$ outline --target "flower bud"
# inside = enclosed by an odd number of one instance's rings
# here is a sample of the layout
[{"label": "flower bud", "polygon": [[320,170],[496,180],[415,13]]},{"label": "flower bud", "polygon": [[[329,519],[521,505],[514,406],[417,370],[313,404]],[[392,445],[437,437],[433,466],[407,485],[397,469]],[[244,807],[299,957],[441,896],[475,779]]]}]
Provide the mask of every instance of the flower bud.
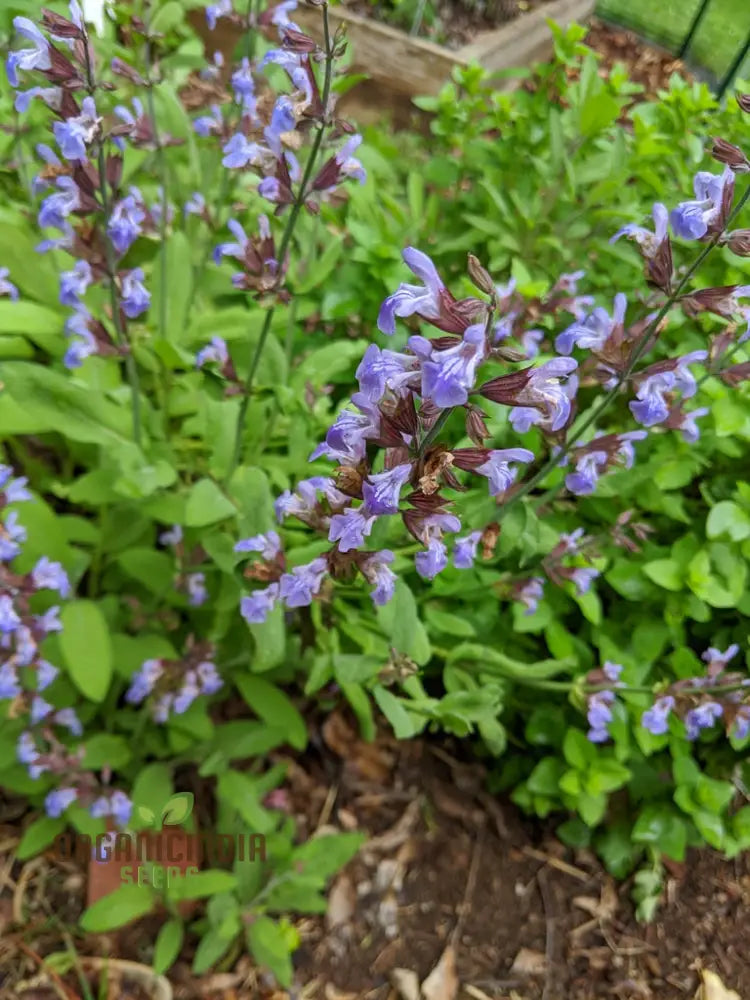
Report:
[{"label": "flower bud", "polygon": [[730,251],[738,256],[745,257],[750,256],[750,229],[735,230],[729,233],[724,241],[725,245],[730,249]]},{"label": "flower bud", "polygon": [[738,104],[741,110],[746,113],[750,113],[750,94],[739,94],[739,93],[735,95]]},{"label": "flower bud", "polygon": [[467,408],[465,424],[467,436],[479,447],[482,447],[484,442],[490,435],[482,411],[475,407]]},{"label": "flower bud", "polygon": [[721,138],[714,137],[712,141],[711,153],[712,157],[722,164],[726,164],[736,173],[742,173],[750,171],[750,163],[742,150],[738,147]]},{"label": "flower bud", "polygon": [[467,260],[467,269],[470,277],[476,287],[486,294],[493,295],[495,291],[494,284],[487,270],[481,264],[477,257],[469,252]]},{"label": "flower bud", "polygon": [[83,33],[80,27],[68,19],[46,8],[42,8],[42,12],[41,23],[42,27],[49,31],[58,38],[71,39],[79,39],[83,37]]}]

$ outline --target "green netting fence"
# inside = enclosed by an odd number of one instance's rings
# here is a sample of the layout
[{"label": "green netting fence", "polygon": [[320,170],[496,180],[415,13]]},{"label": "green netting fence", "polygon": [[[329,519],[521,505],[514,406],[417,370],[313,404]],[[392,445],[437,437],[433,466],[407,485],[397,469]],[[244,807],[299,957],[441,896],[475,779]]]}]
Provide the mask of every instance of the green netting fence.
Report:
[{"label": "green netting fence", "polygon": [[602,19],[633,31],[648,41],[658,45],[684,59],[688,65],[711,84],[720,95],[725,92],[734,79],[750,79],[750,0],[598,0],[596,12]]}]

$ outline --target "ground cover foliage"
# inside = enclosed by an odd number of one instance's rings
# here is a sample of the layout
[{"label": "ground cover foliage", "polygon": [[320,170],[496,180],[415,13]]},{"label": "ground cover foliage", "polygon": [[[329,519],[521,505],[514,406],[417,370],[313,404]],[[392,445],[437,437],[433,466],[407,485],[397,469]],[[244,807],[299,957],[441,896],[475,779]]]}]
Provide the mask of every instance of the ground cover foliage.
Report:
[{"label": "ground cover foliage", "polygon": [[[0,623],[3,651],[0,785],[42,812],[27,828],[18,853],[32,857],[68,827],[87,834],[149,828],[191,771],[213,782],[215,803],[201,821],[227,833],[265,834],[267,862],[214,867],[165,887],[127,885],[89,909],[83,926],[104,931],[166,903],[171,914],[155,945],[155,967],[168,969],[187,933],[200,936],[194,968],[204,971],[240,942],[284,984],[292,980],[293,914],[324,910],[326,881],[360,846],[356,833],[298,842],[284,807],[284,769],[264,762],[274,747],[306,748],[305,714],[347,704],[368,739],[381,712],[402,740],[440,731],[463,738],[492,765],[492,787],[539,817],[558,813],[564,842],[595,847],[616,877],[633,872],[642,917],[659,905],[663,854],[681,861],[688,846],[707,844],[732,856],[750,844],[745,765],[750,709],[745,700],[750,532],[748,360],[749,234],[743,229],[750,119],[733,97],[720,109],[706,88],[676,79],[658,101],[643,103],[622,72],[603,80],[578,28],[556,33],[556,57],[504,94],[472,68],[420,105],[434,114],[429,140],[371,129],[360,139],[333,111],[332,96],[346,88],[344,40],[327,34],[322,50],[294,26],[290,4],[256,13],[231,66],[204,56],[177,0],[117,9],[98,36],[74,8],[40,14],[22,3],[3,13],[10,87],[3,87],[0,340],[0,437],[3,447]],[[208,19],[248,19],[223,2],[208,9]],[[208,901],[188,920],[179,904],[188,898]],[[193,822],[183,805],[166,820]]]}]

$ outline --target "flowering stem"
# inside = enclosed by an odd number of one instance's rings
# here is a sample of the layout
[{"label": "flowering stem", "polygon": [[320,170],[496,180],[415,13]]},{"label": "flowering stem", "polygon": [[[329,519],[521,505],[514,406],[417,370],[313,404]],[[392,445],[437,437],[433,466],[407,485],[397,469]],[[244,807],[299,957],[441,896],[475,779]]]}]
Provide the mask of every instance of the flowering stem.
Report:
[{"label": "flowering stem", "polygon": [[[631,376],[639,359],[643,354],[652,335],[682,293],[690,279],[717,244],[722,234],[718,232],[708,243],[685,273],[680,281],[636,344],[628,364],[613,386],[603,398],[598,406],[594,405],[579,426],[568,439],[565,445],[551,458],[515,493],[498,513],[498,518],[500,522],[513,504],[529,494],[548,473],[559,466],[562,458],[569,453],[572,447],[583,435],[590,426],[608,409],[623,386]],[[738,215],[750,197],[750,185],[727,220],[727,225]],[[555,493],[562,487],[555,487]]]},{"label": "flowering stem", "polygon": [[[430,429],[428,430],[418,448],[419,457],[424,457],[428,448],[437,437],[447,422],[456,407],[449,407],[441,412]],[[494,319],[497,307],[496,299],[494,293],[487,306],[487,314],[485,324],[485,338],[489,337],[490,330]]]},{"label": "flowering stem", "polygon": [[161,187],[161,204],[159,226],[160,252],[160,281],[161,291],[159,307],[159,332],[162,339],[166,339],[167,315],[168,267],[167,252],[167,186],[168,176],[166,159],[158,125],[153,94],[154,81],[152,77],[153,62],[152,57],[152,43],[148,38],[145,48],[145,64],[147,76],[147,105],[153,133]]},{"label": "flowering stem", "polygon": [[[116,283],[116,268],[112,245],[107,232],[110,215],[110,205],[107,187],[106,162],[103,143],[99,142],[97,162],[100,184],[103,221],[103,240],[105,251],[115,341],[124,351],[124,359],[127,378],[131,389],[133,417],[133,434],[136,445],[141,446],[141,425],[140,388],[137,369],[121,320],[120,307]],[[89,35],[84,22],[83,33],[83,43],[86,73],[86,84],[89,95],[93,97],[96,89],[91,59]]]},{"label": "flowering stem", "polygon": [[[333,56],[328,15],[328,4],[324,2],[322,6],[325,47],[325,70],[322,97],[323,115],[319,123],[296,198],[292,206],[282,237],[278,257],[281,276],[284,263],[298,219],[308,193],[308,188],[322,143],[324,133],[328,125],[327,116],[332,82]],[[243,394],[237,420],[233,453],[226,479],[230,481],[240,461],[242,448],[242,436],[255,377],[276,309],[275,305],[267,310],[258,341],[243,388]]]}]

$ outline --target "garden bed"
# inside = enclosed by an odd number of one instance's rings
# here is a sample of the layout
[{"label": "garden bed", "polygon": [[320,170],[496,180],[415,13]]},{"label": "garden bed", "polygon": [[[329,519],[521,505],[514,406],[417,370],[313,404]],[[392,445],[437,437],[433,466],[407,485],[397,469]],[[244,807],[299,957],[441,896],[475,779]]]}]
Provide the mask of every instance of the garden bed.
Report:
[{"label": "garden bed", "polygon": [[[750,858],[725,861],[713,852],[691,852],[685,865],[670,863],[665,902],[651,925],[638,924],[633,916],[629,881],[617,886],[590,852],[565,849],[554,837],[551,825],[525,820],[510,803],[485,794],[482,765],[457,760],[467,754],[449,741],[398,743],[384,728],[373,745],[359,741],[353,721],[336,711],[316,733],[315,750],[289,763],[288,809],[304,832],[357,828],[371,839],[331,887],[328,915],[295,920],[303,943],[296,958],[295,996],[311,1000],[408,1000],[408,982],[423,981],[450,951],[433,980],[439,1000],[602,1000],[604,996],[630,1000],[692,1000],[706,968],[742,997],[750,996],[750,930],[743,915],[750,899]],[[19,864],[7,852],[0,862],[8,877],[0,901],[0,999],[56,1000],[55,986],[37,958],[66,947],[57,930],[44,922],[50,907],[71,930],[85,903],[83,872],[51,858]],[[283,1000],[290,995],[273,987],[246,956],[223,963],[219,969],[199,978],[190,973],[191,945],[187,945],[169,975],[176,1000]],[[152,916],[108,935],[75,938],[81,954],[115,955],[148,963],[162,918]],[[1,829],[5,849],[18,837],[18,825],[5,823]],[[34,992],[13,991],[33,980]],[[736,994],[704,994],[734,1000]],[[13,918],[23,912],[23,927]]]},{"label": "garden bed", "polygon": [[[412,37],[406,32],[340,6],[331,8],[329,15],[333,30],[342,24],[346,31],[352,54],[351,72],[365,74],[387,94],[400,94],[410,96],[435,94],[450,77],[455,68],[478,62],[492,72],[526,66],[547,57],[552,52],[552,36],[547,23],[548,18],[564,27],[574,21],[584,21],[594,9],[595,0],[548,0],[496,28],[478,31],[470,41],[455,49],[420,37]],[[220,20],[216,31],[209,32],[199,12],[191,18],[211,52],[218,48],[227,54],[232,51],[240,36],[240,29]],[[321,20],[318,8],[299,8],[294,19],[315,38],[322,40]]]}]

